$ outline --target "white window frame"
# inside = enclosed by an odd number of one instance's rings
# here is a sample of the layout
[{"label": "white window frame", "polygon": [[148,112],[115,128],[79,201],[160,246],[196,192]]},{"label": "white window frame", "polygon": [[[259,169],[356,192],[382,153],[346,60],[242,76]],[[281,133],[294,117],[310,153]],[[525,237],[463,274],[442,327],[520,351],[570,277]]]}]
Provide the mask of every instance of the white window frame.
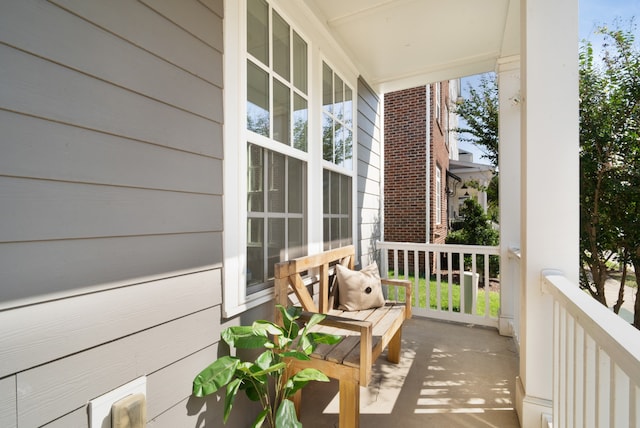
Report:
[{"label": "white window frame", "polygon": [[436,165],[436,179],[435,186],[436,184],[435,193],[435,205],[436,213],[435,223],[439,226],[442,222],[442,171],[440,166]]},{"label": "white window frame", "polygon": [[[251,140],[263,147],[307,162],[307,246],[309,255],[323,250],[323,224],[322,197],[312,197],[321,194],[323,186],[323,169],[330,169],[352,177],[352,238],[356,246],[357,192],[357,69],[334,41],[327,39],[314,39],[307,34],[324,34],[320,26],[309,28],[305,10],[296,4],[287,3],[286,14],[280,4],[280,0],[266,0],[295,30],[307,43],[308,65],[308,137],[306,153],[253,133]],[[247,215],[247,153],[246,106],[247,93],[246,84],[246,2],[242,0],[225,0],[224,39],[224,103],[225,125],[223,129],[224,147],[224,171],[223,296],[222,315],[227,319],[272,300],[274,296],[273,286],[247,296],[246,275]],[[322,118],[322,61],[330,65],[353,91],[353,164],[350,170],[322,160],[321,122]],[[323,51],[335,53],[334,61],[329,60]]]}]

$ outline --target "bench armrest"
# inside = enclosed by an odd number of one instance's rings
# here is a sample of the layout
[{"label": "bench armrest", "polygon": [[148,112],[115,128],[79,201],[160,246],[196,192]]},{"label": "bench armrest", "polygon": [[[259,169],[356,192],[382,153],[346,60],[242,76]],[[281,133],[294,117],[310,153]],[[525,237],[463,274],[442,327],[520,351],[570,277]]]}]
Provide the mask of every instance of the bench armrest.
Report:
[{"label": "bench armrest", "polygon": [[408,280],[383,278],[381,281],[382,285],[401,287],[405,288],[405,298],[406,304],[405,319],[410,319],[412,316],[412,283]]},{"label": "bench armrest", "polygon": [[[353,331],[360,334],[360,382],[366,386],[369,382],[371,377],[372,363],[373,365],[372,352],[373,341],[372,334],[373,325],[370,321],[356,320],[333,315],[326,315],[326,318],[318,324],[321,325]],[[301,320],[308,321],[314,313],[313,312],[303,311],[300,317]]]}]

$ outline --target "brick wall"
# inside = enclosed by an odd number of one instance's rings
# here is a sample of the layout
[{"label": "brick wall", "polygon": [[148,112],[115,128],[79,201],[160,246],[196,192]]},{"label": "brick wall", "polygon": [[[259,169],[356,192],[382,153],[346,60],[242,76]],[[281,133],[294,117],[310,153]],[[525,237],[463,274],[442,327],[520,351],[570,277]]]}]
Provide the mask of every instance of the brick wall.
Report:
[{"label": "brick wall", "polygon": [[[384,108],[384,236],[386,241],[444,243],[447,232],[447,215],[446,172],[449,167],[449,151],[446,143],[447,121],[448,114],[447,107],[448,82],[442,82],[438,92],[435,84],[430,85],[430,96],[427,100],[427,86],[419,87],[385,94]],[[440,189],[441,205],[441,223],[436,223],[436,166],[440,167],[441,172]],[[430,175],[430,189],[427,193],[426,184],[427,167]],[[429,145],[430,161],[427,166],[427,144]],[[427,119],[427,103],[430,103],[430,117]],[[427,135],[427,120],[430,120],[430,135]],[[441,106],[439,118],[435,111],[437,105]],[[420,261],[420,271],[424,272],[424,261]],[[430,213],[426,213],[428,193]],[[428,218],[430,226],[428,238],[426,224]],[[436,96],[439,92],[440,102],[436,103]]]}]

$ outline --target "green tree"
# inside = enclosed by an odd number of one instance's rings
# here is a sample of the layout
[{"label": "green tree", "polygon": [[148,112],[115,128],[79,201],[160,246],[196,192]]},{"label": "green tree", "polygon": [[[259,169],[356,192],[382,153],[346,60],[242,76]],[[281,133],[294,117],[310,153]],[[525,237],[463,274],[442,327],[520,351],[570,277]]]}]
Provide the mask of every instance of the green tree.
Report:
[{"label": "green tree", "polygon": [[[485,213],[481,205],[473,198],[469,198],[464,201],[463,205],[460,209],[460,214],[464,219],[460,229],[450,232],[444,241],[448,244],[456,244],[483,245],[494,246],[499,244],[499,232],[492,227],[490,219]],[[490,256],[489,261],[490,275],[496,277],[499,271],[499,262],[497,256]],[[478,256],[476,262],[479,273],[482,275],[484,271],[484,256]],[[471,257],[465,256],[465,264],[467,268],[471,266]],[[452,264],[454,268],[458,264],[457,255],[453,255]]]},{"label": "green tree", "polygon": [[[597,58],[591,43],[583,42],[580,51],[580,185],[581,225],[580,229],[581,261],[581,286],[589,291],[593,297],[605,305],[604,283],[607,277],[607,262],[617,256],[624,267],[630,261],[635,269],[636,279],[640,277],[640,75],[640,55],[634,44],[633,32],[603,27],[600,31],[604,37],[602,56]],[[640,301],[636,293],[634,325],[640,329]],[[620,307],[624,296],[621,291],[616,307]]]},{"label": "green tree", "polygon": [[468,84],[469,96],[457,104],[455,111],[464,121],[463,125],[455,130],[458,134],[460,141],[471,142],[483,151],[483,157],[489,160],[495,170],[498,166],[498,120],[499,110],[497,81],[494,74],[482,74],[477,85]]}]

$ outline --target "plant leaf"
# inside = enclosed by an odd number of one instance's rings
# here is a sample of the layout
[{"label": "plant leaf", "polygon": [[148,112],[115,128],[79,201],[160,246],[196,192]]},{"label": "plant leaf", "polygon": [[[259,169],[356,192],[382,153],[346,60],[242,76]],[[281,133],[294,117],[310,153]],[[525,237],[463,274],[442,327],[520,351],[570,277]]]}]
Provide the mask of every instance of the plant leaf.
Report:
[{"label": "plant leaf", "polygon": [[342,336],[329,334],[325,333],[311,332],[309,335],[312,341],[316,344],[327,344],[331,345],[339,343],[342,339]]},{"label": "plant leaf", "polygon": [[252,328],[257,332],[264,332],[272,335],[273,336],[279,336],[284,334],[283,329],[274,323],[268,321],[262,320],[258,320],[253,323]]},{"label": "plant leaf", "polygon": [[232,326],[224,330],[221,335],[223,339],[229,346],[241,349],[253,349],[262,347],[269,341],[267,337],[256,332],[252,326]]},{"label": "plant leaf", "polygon": [[231,381],[240,362],[240,360],[234,357],[228,356],[224,356],[215,361],[202,371],[194,378],[193,385],[193,395],[197,397],[203,397],[215,392],[221,387],[227,384]]},{"label": "plant leaf", "polygon": [[294,405],[292,401],[288,400],[283,400],[278,408],[275,418],[275,423],[278,428],[302,428],[302,424],[298,421]]},{"label": "plant leaf", "polygon": [[252,373],[253,377],[258,377],[266,375],[277,371],[281,371],[285,369],[286,368],[286,364],[284,362],[280,362],[282,363],[275,364],[262,370]]},{"label": "plant leaf", "polygon": [[229,382],[227,386],[225,401],[224,414],[223,418],[225,424],[226,423],[231,411],[240,386],[243,380],[237,378]]},{"label": "plant leaf", "polygon": [[329,378],[325,374],[320,371],[316,369],[311,368],[307,368],[298,372],[292,377],[289,380],[286,386],[285,397],[287,398],[293,395],[299,390],[305,386],[311,381],[329,382]]},{"label": "plant leaf", "polygon": [[256,419],[251,427],[252,428],[261,428],[269,412],[269,408],[266,408],[260,413]]},{"label": "plant leaf", "polygon": [[264,352],[255,360],[256,365],[261,369],[265,369],[271,365],[274,359],[273,353],[268,350]]},{"label": "plant leaf", "polygon": [[281,305],[277,305],[277,307],[280,311],[282,315],[283,322],[284,328],[284,335],[289,339],[293,339],[297,337],[299,333],[299,327],[295,320],[298,319],[302,311],[302,309],[298,307],[293,307],[285,308]]},{"label": "plant leaf", "polygon": [[305,328],[307,330],[318,324],[326,318],[326,315],[317,313],[314,313],[306,325]]},{"label": "plant leaf", "polygon": [[281,355],[284,357],[289,357],[304,361],[307,361],[311,359],[304,353],[296,350],[292,350],[292,351],[283,352]]}]

